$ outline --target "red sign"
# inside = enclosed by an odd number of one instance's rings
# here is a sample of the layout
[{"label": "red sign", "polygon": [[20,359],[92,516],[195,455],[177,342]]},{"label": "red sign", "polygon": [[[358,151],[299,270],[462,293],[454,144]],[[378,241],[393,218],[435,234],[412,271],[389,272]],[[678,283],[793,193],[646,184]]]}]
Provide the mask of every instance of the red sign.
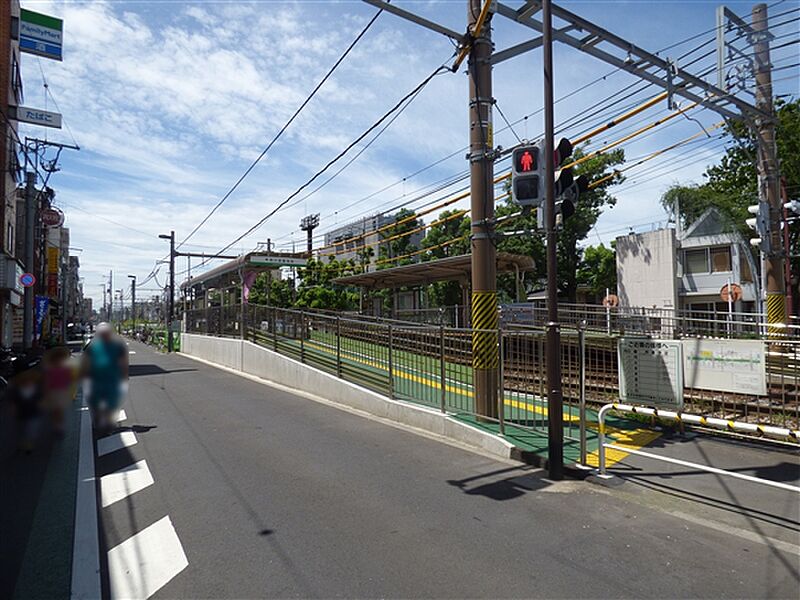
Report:
[{"label": "red sign", "polygon": [[33,286],[36,282],[35,276],[31,273],[24,273],[18,278],[22,286],[27,288]]},{"label": "red sign", "polygon": [[45,227],[58,227],[64,224],[64,216],[63,212],[56,208],[50,207],[41,212],[42,222]]},{"label": "red sign", "polygon": [[740,285],[735,283],[729,284],[731,285],[726,284],[721,288],[720,295],[721,299],[726,302],[729,300],[729,293],[731,302],[736,302],[741,299],[742,295],[742,289]]}]

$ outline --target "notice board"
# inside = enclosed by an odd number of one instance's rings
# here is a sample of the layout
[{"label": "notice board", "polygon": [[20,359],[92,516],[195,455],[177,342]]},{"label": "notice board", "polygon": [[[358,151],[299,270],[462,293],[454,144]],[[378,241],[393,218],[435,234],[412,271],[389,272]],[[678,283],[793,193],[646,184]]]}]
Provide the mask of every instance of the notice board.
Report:
[{"label": "notice board", "polygon": [[625,337],[618,341],[618,359],[620,398],[622,402],[678,410],[683,408],[683,379],[682,346],[680,341]]},{"label": "notice board", "polygon": [[686,386],[691,388],[756,395],[766,395],[767,391],[766,380],[765,343],[759,340],[701,339],[683,339],[684,374]]}]

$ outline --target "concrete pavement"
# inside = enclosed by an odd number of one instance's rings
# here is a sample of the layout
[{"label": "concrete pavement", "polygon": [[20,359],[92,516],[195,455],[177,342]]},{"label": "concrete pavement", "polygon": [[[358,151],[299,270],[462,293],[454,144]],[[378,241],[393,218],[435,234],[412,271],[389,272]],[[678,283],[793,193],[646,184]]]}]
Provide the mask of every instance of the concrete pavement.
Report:
[{"label": "concrete pavement", "polygon": [[[572,481],[551,483],[538,471],[510,462],[503,462],[281,391],[179,356],[165,356],[133,343],[131,391],[122,425],[135,434],[136,443],[98,456],[97,467],[100,478],[140,465],[122,487],[133,491],[103,507],[100,499],[101,555],[103,559],[103,594],[132,588],[162,598],[352,597],[797,597],[798,557],[791,542],[777,548],[756,535],[744,538],[735,531],[702,525],[685,518],[669,513],[649,496]],[[155,552],[159,567],[138,568]]]}]

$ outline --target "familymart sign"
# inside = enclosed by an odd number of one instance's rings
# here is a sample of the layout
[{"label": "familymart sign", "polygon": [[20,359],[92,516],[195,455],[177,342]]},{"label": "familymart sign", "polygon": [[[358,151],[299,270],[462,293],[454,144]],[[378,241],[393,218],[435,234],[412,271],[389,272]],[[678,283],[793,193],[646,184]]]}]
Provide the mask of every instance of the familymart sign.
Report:
[{"label": "familymart sign", "polygon": [[21,9],[20,16],[20,51],[57,60],[62,60],[63,24],[63,20],[25,9]]}]

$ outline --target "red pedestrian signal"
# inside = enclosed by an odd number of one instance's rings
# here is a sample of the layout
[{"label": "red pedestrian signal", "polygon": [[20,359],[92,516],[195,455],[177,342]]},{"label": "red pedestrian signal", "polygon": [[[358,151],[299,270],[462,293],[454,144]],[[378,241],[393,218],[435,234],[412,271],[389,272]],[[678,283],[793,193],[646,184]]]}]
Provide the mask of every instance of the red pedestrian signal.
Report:
[{"label": "red pedestrian signal", "polygon": [[519,173],[529,173],[537,170],[537,157],[538,155],[537,148],[519,148],[514,153],[515,170]]}]

